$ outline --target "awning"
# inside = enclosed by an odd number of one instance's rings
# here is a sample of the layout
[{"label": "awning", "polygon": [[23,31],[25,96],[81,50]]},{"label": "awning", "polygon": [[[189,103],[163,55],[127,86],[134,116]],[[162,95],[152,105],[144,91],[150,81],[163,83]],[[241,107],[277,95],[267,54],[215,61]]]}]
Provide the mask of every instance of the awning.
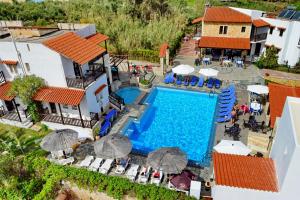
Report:
[{"label": "awning", "polygon": [[13,65],[17,65],[18,61],[14,60],[0,60],[0,64]]},{"label": "awning", "polygon": [[203,36],[199,41],[199,47],[202,48],[212,48],[229,49],[248,50],[250,49],[250,39],[248,38],[235,38],[217,37],[211,37]]},{"label": "awning", "polygon": [[192,24],[196,24],[202,22],[203,21],[203,17],[199,17],[197,18],[193,20],[192,19]]},{"label": "awning", "polygon": [[97,88],[96,92],[95,90],[95,95],[99,94],[107,85],[106,84],[102,84],[99,88]]},{"label": "awning", "polygon": [[11,82],[6,82],[0,85],[0,98],[1,100],[10,101],[15,97],[13,96],[8,95],[10,91],[11,87]]},{"label": "awning", "polygon": [[70,105],[76,106],[74,105],[79,105],[85,94],[84,90],[74,89],[63,88],[55,87],[46,87],[39,89],[33,98],[34,100],[39,101],[43,101],[53,103],[65,104]]}]

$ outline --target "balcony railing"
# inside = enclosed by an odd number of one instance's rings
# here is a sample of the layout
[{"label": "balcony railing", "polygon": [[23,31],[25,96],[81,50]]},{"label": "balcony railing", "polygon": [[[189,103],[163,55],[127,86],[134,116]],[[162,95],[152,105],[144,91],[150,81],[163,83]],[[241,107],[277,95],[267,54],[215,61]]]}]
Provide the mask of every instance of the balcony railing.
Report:
[{"label": "balcony railing", "polygon": [[267,36],[267,33],[260,33],[262,34],[257,34],[252,36],[251,41],[257,42],[258,41],[266,40]]},{"label": "balcony railing", "polygon": [[93,82],[99,77],[103,74],[105,73],[105,67],[104,67],[101,66],[96,69],[92,70],[88,70],[88,72],[82,77],[74,78],[70,78],[66,77],[67,85],[68,87],[81,88],[83,89],[90,85]]},{"label": "balcony railing", "polygon": [[3,71],[0,71],[0,84],[7,82],[6,81]]},{"label": "balcony railing", "polygon": [[3,106],[0,106],[0,117],[6,119],[14,121],[20,121],[20,119],[17,112],[15,110],[11,111],[9,111],[5,110]]}]

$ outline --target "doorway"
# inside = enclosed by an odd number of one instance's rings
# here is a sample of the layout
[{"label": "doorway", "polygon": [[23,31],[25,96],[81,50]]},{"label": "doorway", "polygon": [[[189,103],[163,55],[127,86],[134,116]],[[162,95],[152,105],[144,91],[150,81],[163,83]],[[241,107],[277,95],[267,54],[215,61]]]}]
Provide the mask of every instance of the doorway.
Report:
[{"label": "doorway", "polygon": [[74,62],[73,63],[74,73],[76,77],[76,78],[80,78],[81,76],[80,69],[80,65],[78,63]]},{"label": "doorway", "polygon": [[49,103],[50,107],[51,113],[57,113],[56,106],[56,104],[54,103]]},{"label": "doorway", "polygon": [[259,56],[260,55],[261,47],[261,43],[256,43],[254,55]]},{"label": "doorway", "polygon": [[5,101],[5,106],[6,104],[7,111],[13,111],[14,109],[14,105],[12,101]]}]

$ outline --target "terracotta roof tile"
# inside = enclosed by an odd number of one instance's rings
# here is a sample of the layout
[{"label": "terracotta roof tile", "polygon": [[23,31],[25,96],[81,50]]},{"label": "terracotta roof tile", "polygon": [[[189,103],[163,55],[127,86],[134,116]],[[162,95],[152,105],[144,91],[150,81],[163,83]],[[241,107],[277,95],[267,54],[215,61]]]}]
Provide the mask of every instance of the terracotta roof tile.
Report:
[{"label": "terracotta roof tile", "polygon": [[84,38],[82,38],[76,34],[72,32],[68,32],[59,36],[45,41],[43,44],[55,51],[76,62],[77,63],[82,65],[90,61],[100,55],[106,51],[104,48],[100,47]]},{"label": "terracotta roof tile", "polygon": [[250,39],[248,38],[236,38],[218,37],[213,37],[203,36],[199,41],[199,47],[202,48],[213,48],[232,49],[250,49]]},{"label": "terracotta roof tile", "polygon": [[234,187],[250,189],[259,190],[265,191],[278,192],[277,178],[276,173],[275,166],[273,160],[269,158],[263,158],[248,156],[234,155],[228,154],[224,154],[213,152],[213,159],[215,179],[217,185],[229,186]]},{"label": "terracotta roof tile", "polygon": [[8,95],[11,87],[11,82],[6,82],[0,85],[0,99],[3,100],[10,101],[15,97],[13,96]]},{"label": "terracotta roof tile", "polygon": [[33,98],[34,100],[39,101],[43,101],[47,102],[64,104],[71,105],[79,105],[81,101],[85,94],[84,90],[74,89],[63,88],[55,87],[46,87],[39,89]]},{"label": "terracotta roof tile", "polygon": [[15,65],[19,62],[18,61],[14,60],[0,60],[0,63],[3,64],[11,65]]},{"label": "terracotta roof tile", "polygon": [[199,17],[197,18],[193,20],[192,19],[192,24],[196,24],[197,23],[202,22],[203,18],[204,17]]},{"label": "terracotta roof tile", "polygon": [[255,19],[257,20],[253,20],[253,22],[252,22],[255,27],[261,27],[270,26],[270,24],[265,21],[261,19]]},{"label": "terracotta roof tile", "polygon": [[277,84],[273,83],[269,83],[268,85],[269,89],[269,93],[270,111],[270,117],[271,121],[270,125],[273,129],[276,119],[276,117],[280,117],[282,113],[283,109],[286,99],[287,96],[296,97],[300,97],[300,87],[294,87]]},{"label": "terracotta roof tile", "polygon": [[251,17],[247,15],[235,10],[228,7],[210,7],[206,9],[204,16],[204,22],[222,22],[241,23],[252,23]]},{"label": "terracotta roof tile", "polygon": [[165,57],[166,56],[166,52],[169,47],[167,43],[165,43],[161,45],[160,50],[159,57]]},{"label": "terracotta roof tile", "polygon": [[93,43],[98,45],[99,44],[102,42],[103,42],[109,39],[109,37],[105,35],[98,33],[96,33],[87,37],[86,38],[87,40]]},{"label": "terracotta roof tile", "polygon": [[96,92],[95,90],[95,95],[101,92],[107,85],[106,84],[102,84],[99,88],[97,88]]}]

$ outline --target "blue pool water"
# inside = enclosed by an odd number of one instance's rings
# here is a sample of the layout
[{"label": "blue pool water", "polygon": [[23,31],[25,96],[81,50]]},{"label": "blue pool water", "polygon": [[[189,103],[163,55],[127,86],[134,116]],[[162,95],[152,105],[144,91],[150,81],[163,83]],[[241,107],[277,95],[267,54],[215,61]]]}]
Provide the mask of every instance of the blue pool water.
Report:
[{"label": "blue pool water", "polygon": [[148,107],[139,119],[131,119],[123,129],[122,133],[131,139],[133,146],[133,150],[143,154],[145,154],[162,147],[177,147],[186,152],[189,160],[196,164],[204,166],[209,164],[211,147],[214,137],[215,127],[214,122],[216,105],[218,97],[214,94],[203,93],[199,92],[160,87],[156,87],[151,92],[144,102]]},{"label": "blue pool water", "polygon": [[127,87],[119,89],[116,93],[124,99],[126,105],[127,104],[133,104],[136,99],[140,94],[141,92],[139,88],[135,87]]}]

